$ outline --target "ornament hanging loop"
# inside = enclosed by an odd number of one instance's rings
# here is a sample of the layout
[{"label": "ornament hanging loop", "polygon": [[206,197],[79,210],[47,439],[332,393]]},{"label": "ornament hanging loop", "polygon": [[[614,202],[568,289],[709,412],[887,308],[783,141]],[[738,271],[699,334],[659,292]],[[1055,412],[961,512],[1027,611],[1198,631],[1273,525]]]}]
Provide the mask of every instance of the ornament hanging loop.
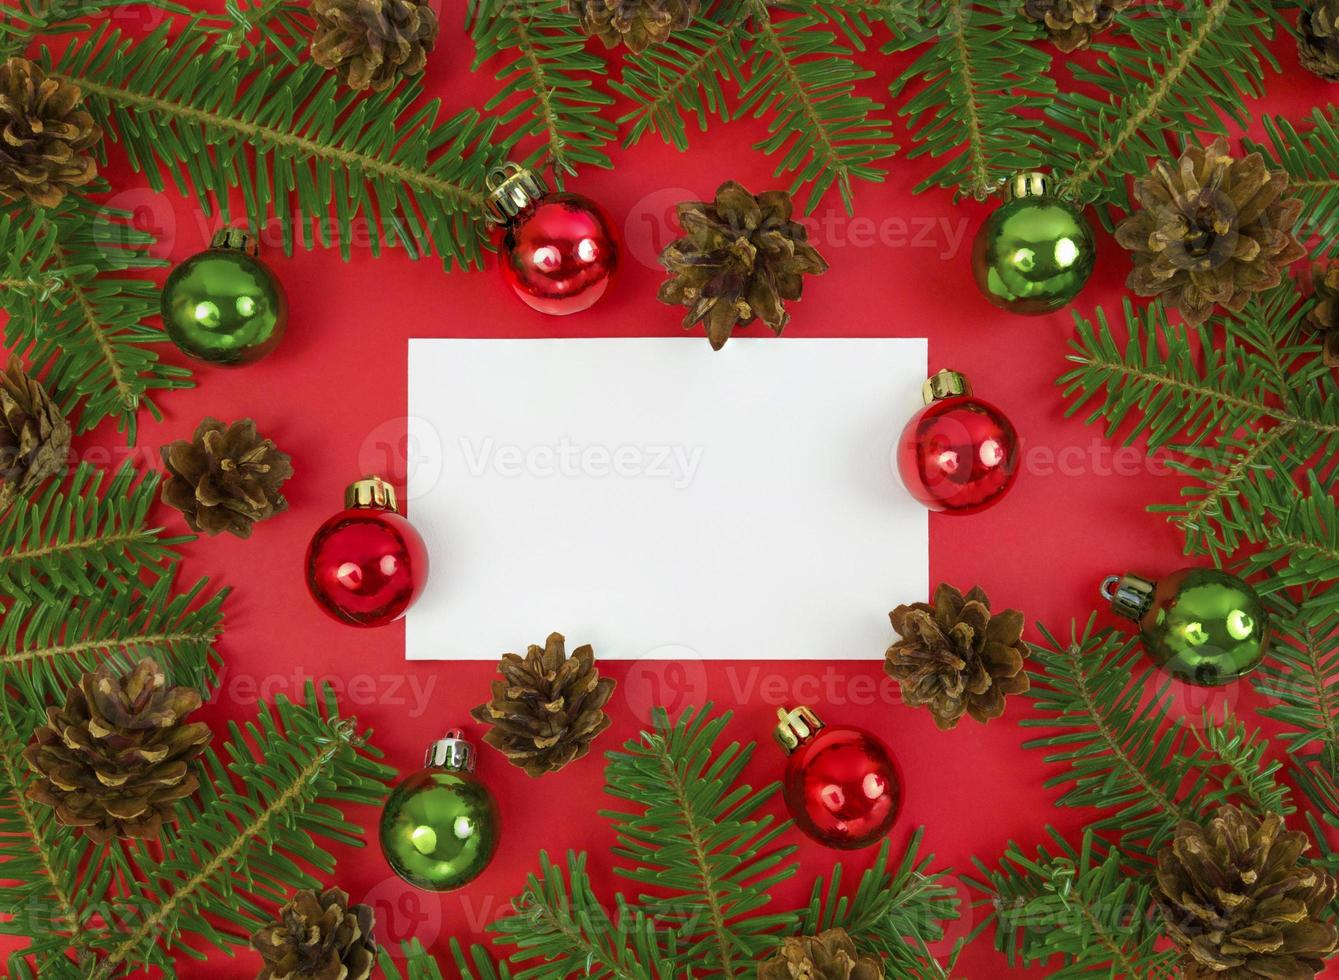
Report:
[{"label": "ornament hanging loop", "polygon": [[1099,588],[1099,592],[1102,598],[1109,602],[1114,600],[1120,580],[1120,575],[1111,575],[1104,578]]}]

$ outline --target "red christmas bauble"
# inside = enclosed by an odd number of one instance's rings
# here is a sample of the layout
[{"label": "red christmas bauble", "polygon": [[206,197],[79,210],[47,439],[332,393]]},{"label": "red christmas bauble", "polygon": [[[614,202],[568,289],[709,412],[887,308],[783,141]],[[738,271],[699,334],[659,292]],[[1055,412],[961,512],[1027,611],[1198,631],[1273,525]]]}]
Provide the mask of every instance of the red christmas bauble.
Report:
[{"label": "red christmas bauble", "polygon": [[886,837],[900,810],[902,792],[897,767],[885,746],[872,734],[854,727],[826,727],[808,707],[801,707],[789,712],[779,708],[778,742],[790,753],[783,781],[783,796],[788,810],[802,832],[828,847],[853,850],[873,844]]},{"label": "red christmas bauble", "polygon": [[393,489],[377,478],[367,478],[349,487],[347,508],[329,519],[318,529],[308,548],[306,559],[306,580],[310,593],[324,611],[341,622],[360,627],[384,626],[402,617],[425,588],[429,566],[427,548],[417,530],[396,511]]},{"label": "red christmas bauble", "polygon": [[500,241],[503,276],[520,298],[533,309],[551,315],[566,315],[586,311],[606,293],[619,262],[619,246],[608,219],[593,201],[573,193],[550,193],[537,173],[512,166],[498,169],[490,177],[490,207],[496,220],[505,225]]},{"label": "red christmas bauble", "polygon": [[927,404],[909,420],[900,437],[897,452],[898,473],[910,493],[930,510],[960,515],[974,514],[997,503],[1013,484],[1017,476],[1019,448],[1017,433],[1008,418],[995,406],[971,395],[965,378],[955,372],[942,371],[926,383]]}]

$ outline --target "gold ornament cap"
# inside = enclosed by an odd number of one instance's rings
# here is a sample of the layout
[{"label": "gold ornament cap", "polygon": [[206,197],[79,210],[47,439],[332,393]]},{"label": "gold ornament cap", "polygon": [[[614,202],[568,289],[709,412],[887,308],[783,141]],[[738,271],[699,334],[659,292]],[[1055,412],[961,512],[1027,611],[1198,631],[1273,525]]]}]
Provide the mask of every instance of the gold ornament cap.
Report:
[{"label": "gold ornament cap", "polygon": [[1008,196],[1010,200],[1048,196],[1051,192],[1050,179],[1047,174],[1037,171],[1017,173],[1010,181],[1008,187]]},{"label": "gold ornament cap", "polygon": [[922,388],[923,403],[928,405],[936,401],[953,397],[966,396],[972,393],[971,385],[965,375],[955,370],[945,369],[937,372],[925,381]]},{"label": "gold ornament cap", "polygon": [[353,483],[346,489],[345,500],[345,509],[376,509],[389,510],[398,513],[398,504],[394,487],[377,476],[367,476]]},{"label": "gold ornament cap", "polygon": [[1151,608],[1156,585],[1154,581],[1132,573],[1128,573],[1122,576],[1113,575],[1106,578],[1100,588],[1101,595],[1110,602],[1112,611],[1125,618],[1138,622]]},{"label": "gold ornament cap", "polygon": [[476,754],[474,745],[465,738],[463,731],[456,729],[446,731],[445,736],[432,744],[425,753],[424,768],[435,768],[453,771],[475,772]]},{"label": "gold ornament cap", "polygon": [[507,224],[537,201],[549,193],[548,185],[539,174],[513,163],[508,163],[491,170],[486,179],[489,194],[487,200],[488,220],[498,224]]},{"label": "gold ornament cap", "polygon": [[222,228],[211,239],[210,250],[224,250],[241,251],[253,258],[259,258],[260,252],[260,243],[258,237],[253,235],[248,230],[237,228]]},{"label": "gold ornament cap", "polygon": [[774,731],[774,737],[787,755],[791,754],[802,744],[825,726],[809,706],[800,706],[789,711],[783,707],[777,708],[778,723]]}]

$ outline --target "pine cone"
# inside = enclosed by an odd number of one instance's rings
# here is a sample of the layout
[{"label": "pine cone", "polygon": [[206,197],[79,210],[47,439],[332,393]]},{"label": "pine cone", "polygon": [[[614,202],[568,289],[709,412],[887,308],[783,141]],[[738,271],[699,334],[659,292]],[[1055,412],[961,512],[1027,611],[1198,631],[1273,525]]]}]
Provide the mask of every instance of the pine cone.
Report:
[{"label": "pine cone", "polygon": [[1175,166],[1160,160],[1151,176],[1136,182],[1135,196],[1141,207],[1116,226],[1116,241],[1133,252],[1134,266],[1127,283],[1140,296],[1163,296],[1167,306],[1179,308],[1186,321],[1197,326],[1210,315],[1215,305],[1240,312],[1251,294],[1278,284],[1286,267],[1306,253],[1292,234],[1303,206],[1300,199],[1283,197],[1289,183],[1286,173],[1268,170],[1259,152],[1237,160],[1228,153],[1226,140],[1219,138],[1207,147],[1189,147]]},{"label": "pine cone", "polygon": [[1324,968],[1323,960],[1339,948],[1339,934],[1325,907],[1336,895],[1336,881],[1318,867],[1301,859],[1310,844],[1304,833],[1286,831],[1282,818],[1272,813],[1262,819],[1226,805],[1204,827],[1184,821],[1158,858],[1156,902],[1166,922],[1168,936],[1184,955],[1183,964],[1187,980],[1303,980],[1317,975]]},{"label": "pine cone", "polygon": [[850,936],[842,928],[832,928],[813,937],[788,937],[776,953],[759,964],[757,980],[884,980],[883,962],[874,955],[859,955]]},{"label": "pine cone", "polygon": [[26,374],[18,358],[11,358],[4,374],[0,376],[0,512],[4,511],[17,495],[28,493],[49,477],[60,473],[66,467],[71,441],[71,428],[40,382]]},{"label": "pine cone", "polygon": [[1308,7],[1303,7],[1298,24],[1298,39],[1299,59],[1302,65],[1323,79],[1330,81],[1339,81],[1339,0],[1316,0]]},{"label": "pine cone", "polygon": [[70,190],[89,184],[97,175],[96,163],[89,151],[100,142],[102,131],[84,107],[79,86],[47,78],[41,67],[21,57],[12,57],[0,67],[0,196],[15,200],[26,198],[43,207],[58,206]]},{"label": "pine cone", "polygon": [[1025,648],[1021,641],[1024,619],[1018,610],[1007,610],[992,616],[988,597],[980,588],[974,588],[965,596],[949,584],[941,584],[935,593],[933,606],[922,602],[899,606],[889,614],[892,624],[901,638],[886,651],[885,673],[897,680],[907,705],[928,705],[939,730],[954,729],[964,712],[983,723],[1003,715],[1006,695],[1026,692],[1030,685],[1023,668]]},{"label": "pine cone", "polygon": [[311,46],[312,59],[323,67],[336,72],[351,89],[384,91],[403,77],[421,73],[439,32],[438,19],[428,0],[314,0],[312,10],[316,23]]},{"label": "pine cone", "polygon": [[560,769],[586,755],[594,739],[612,724],[604,709],[615,689],[615,680],[601,677],[595,666],[593,650],[589,644],[579,647],[566,657],[564,636],[555,632],[548,637],[544,649],[532,644],[524,657],[511,652],[504,655],[498,669],[505,680],[492,682],[492,700],[473,709],[472,716],[478,721],[492,726],[483,739],[534,778]]},{"label": "pine cone", "polygon": [[814,247],[808,244],[806,227],[792,219],[791,195],[783,191],[769,191],[755,197],[739,184],[729,180],[718,189],[714,202],[685,202],[678,206],[678,219],[686,235],[670,244],[659,258],[671,275],[658,291],[661,302],[689,307],[684,328],[703,322],[713,349],[720,350],[737,326],[759,318],[778,336],[790,320],[782,301],[800,299],[805,274],[822,274],[829,266]]},{"label": "pine cone", "polygon": [[47,723],[38,727],[23,757],[41,777],[29,787],[28,797],[53,808],[61,825],[78,828],[94,842],[104,843],[115,837],[156,840],[165,821],[172,822],[175,802],[196,792],[199,779],[189,764],[201,754],[212,736],[206,724],[185,721],[203,703],[199,692],[185,687],[169,687],[162,667],[147,657],[126,675],[117,675],[108,663],[84,675],[79,684],[69,690],[63,707],[47,707]]},{"label": "pine cone", "polygon": [[1331,367],[1339,367],[1339,262],[1331,262],[1324,272],[1317,275],[1315,287],[1316,303],[1307,315],[1307,322],[1317,333],[1322,341],[1324,362]]},{"label": "pine cone", "polygon": [[570,0],[570,10],[578,17],[582,30],[589,35],[598,36],[609,49],[623,42],[632,52],[642,52],[653,44],[664,43],[674,30],[686,27],[692,22],[700,7],[700,0]]},{"label": "pine cone", "polygon": [[1061,51],[1068,52],[1087,47],[1094,36],[1110,27],[1118,14],[1132,5],[1133,0],[1024,0],[1023,13],[1027,18],[1044,24],[1051,40]]},{"label": "pine cone", "polygon": [[348,893],[331,887],[318,895],[312,890],[300,890],[280,912],[279,923],[262,928],[251,937],[251,946],[260,953],[265,965],[256,980],[365,980],[372,974],[378,947],[373,937],[374,912],[370,906],[362,904],[350,906]]},{"label": "pine cone", "polygon": [[162,502],[182,512],[191,530],[214,535],[226,531],[240,538],[250,537],[254,524],[287,510],[288,504],[279,489],[293,474],[290,456],[278,450],[272,440],[259,438],[253,419],[247,419],[227,425],[208,417],[199,424],[192,441],[179,440],[162,447],[161,455],[168,474],[162,489]]}]

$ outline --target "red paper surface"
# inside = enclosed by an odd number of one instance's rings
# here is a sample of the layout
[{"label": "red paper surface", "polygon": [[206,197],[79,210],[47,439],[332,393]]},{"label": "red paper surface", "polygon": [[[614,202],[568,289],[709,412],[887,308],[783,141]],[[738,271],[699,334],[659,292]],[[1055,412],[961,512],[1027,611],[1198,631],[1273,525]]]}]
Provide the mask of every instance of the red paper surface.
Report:
[{"label": "red paper surface", "polygon": [[[411,337],[673,336],[681,315],[654,300],[663,274],[654,257],[672,236],[673,205],[736,178],[755,192],[789,184],[752,145],[766,133],[762,123],[746,121],[692,134],[692,149],[683,155],[649,138],[632,150],[613,149],[616,171],[586,170],[567,187],[601,201],[627,238],[623,269],[609,295],[592,312],[564,319],[535,314],[508,292],[496,269],[444,275],[434,258],[414,263],[396,252],[374,260],[363,239],[346,264],[335,249],[284,256],[275,235],[265,256],[288,289],[292,315],[287,339],[271,358],[240,370],[196,366],[198,389],[161,395],[161,424],[142,413],[138,448],[127,449],[110,425],[78,443],[83,459],[115,466],[129,452],[156,468],[161,443],[189,436],[201,417],[255,417],[261,431],[293,456],[297,474],[285,489],[292,509],[258,528],[252,540],[202,539],[187,547],[183,581],[204,575],[233,588],[220,647],[226,665],[208,717],[215,722],[252,717],[257,698],[299,695],[308,678],[340,686],[345,710],[370,727],[388,762],[406,772],[418,768],[424,748],[486,697],[493,664],[404,663],[402,624],[371,632],[342,627],[322,614],[304,591],[301,562],[310,534],[341,505],[345,483],[372,470],[403,484],[407,340]],[[992,205],[910,191],[934,164],[899,156],[885,185],[857,184],[853,219],[832,192],[814,215],[814,240],[832,266],[792,308],[791,336],[928,336],[931,365],[966,371],[979,394],[1003,407],[1024,437],[1024,470],[1009,497],[995,509],[970,518],[931,517],[931,581],[983,586],[998,607],[1016,607],[1060,634],[1099,606],[1097,586],[1104,575],[1133,569],[1154,576],[1181,565],[1177,534],[1145,505],[1176,500],[1178,480],[1135,449],[1120,449],[1080,419],[1066,419],[1055,380],[1064,370],[1072,314],[1015,318],[988,305],[971,282],[970,240]],[[657,702],[674,710],[708,699],[734,715],[730,736],[760,742],[748,775],[756,786],[779,777],[783,758],[769,738],[777,706],[808,703],[829,723],[864,726],[884,739],[900,761],[906,804],[892,835],[898,846],[921,824],[936,866],[969,874],[974,856],[992,865],[1010,839],[1034,846],[1051,824],[1075,838],[1090,813],[1055,809],[1041,752],[1023,750],[1027,698],[1013,699],[1003,720],[940,733],[924,710],[906,708],[881,670],[882,650],[817,650],[809,663],[606,662],[602,669],[619,680],[603,751],[637,734]],[[600,753],[536,782],[485,748],[479,771],[499,797],[505,828],[500,852],[488,871],[464,891],[438,897],[401,885],[374,843],[376,809],[352,814],[374,833],[368,849],[340,852],[336,884],[377,909],[379,940],[391,944],[413,937],[445,956],[449,938],[477,939],[523,887],[541,851],[586,850],[603,895],[612,899],[611,835],[596,811],[604,806]],[[137,211],[139,224],[160,236],[160,255],[177,262],[204,248],[218,224],[171,190],[154,194],[113,147],[111,204]],[[495,87],[488,72],[470,74],[473,47],[463,32],[464,0],[446,0],[443,35],[428,65],[427,88],[450,112],[484,103]],[[1286,75],[1269,77],[1270,98],[1252,108],[1300,119],[1335,90],[1298,68],[1291,41],[1276,45]],[[1099,303],[1118,316],[1129,260],[1101,230],[1098,270],[1074,309],[1088,316]],[[777,894],[776,908],[802,906],[812,884],[839,856],[796,835],[802,874]],[[1045,976],[1047,970],[1010,970],[986,935],[966,954],[955,977]],[[254,977],[257,957],[212,955],[206,965],[183,959],[179,977]],[[1209,695],[1230,702],[1252,726],[1258,700],[1245,683]],[[1207,692],[1189,691],[1176,716],[1196,725]],[[863,89],[885,101],[890,62],[872,58],[879,75]],[[154,518],[173,533],[185,530],[178,514],[160,506]],[[968,908],[951,935],[966,933],[982,913]],[[849,873],[863,870],[874,854],[846,855]],[[920,596],[890,596],[874,616]],[[721,581],[720,602],[729,603],[731,582]],[[906,420],[889,418],[890,439]],[[456,574],[446,561],[433,574]]]}]

